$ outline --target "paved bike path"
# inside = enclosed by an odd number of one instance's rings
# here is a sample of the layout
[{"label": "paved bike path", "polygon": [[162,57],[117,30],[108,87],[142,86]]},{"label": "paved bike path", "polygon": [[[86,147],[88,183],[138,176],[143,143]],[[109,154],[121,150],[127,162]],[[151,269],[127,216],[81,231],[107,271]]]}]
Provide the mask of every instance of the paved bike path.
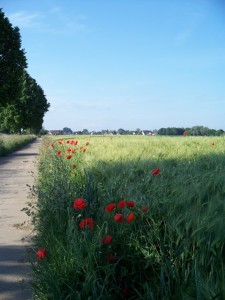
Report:
[{"label": "paved bike path", "polygon": [[27,145],[21,149],[5,157],[0,157],[0,300],[25,300],[32,299],[32,291],[29,283],[31,280],[31,270],[29,264],[26,259],[28,250],[31,246],[32,229],[29,218],[22,209],[26,207],[29,201],[30,191],[29,186],[33,186],[35,179],[35,173],[37,169],[37,158],[41,139],[38,139]]}]

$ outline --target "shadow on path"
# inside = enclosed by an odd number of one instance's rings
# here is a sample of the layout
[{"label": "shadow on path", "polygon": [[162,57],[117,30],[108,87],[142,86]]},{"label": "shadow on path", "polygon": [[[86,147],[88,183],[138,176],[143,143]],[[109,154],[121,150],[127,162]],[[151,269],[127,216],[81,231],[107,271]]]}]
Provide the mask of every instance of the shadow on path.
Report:
[{"label": "shadow on path", "polygon": [[0,166],[6,163],[12,162],[11,161],[12,159],[22,157],[28,156],[26,157],[32,157],[32,155],[35,159],[38,154],[39,154],[38,149],[41,142],[41,138],[37,139],[24,146],[18,150],[15,151],[9,154],[0,157]]},{"label": "shadow on path", "polygon": [[[27,260],[27,256],[31,246],[30,240],[31,228],[25,224],[29,225],[29,217],[22,210],[25,206],[26,208],[30,190],[28,188],[34,184],[34,174],[36,171],[35,162],[38,155],[39,146],[41,143],[41,139],[36,139],[36,140],[16,151],[4,157],[0,157],[0,244],[0,300],[28,300],[32,299],[32,291],[31,287],[32,273],[29,262]],[[19,225],[24,224],[26,226],[17,226]]]},{"label": "shadow on path", "polygon": [[20,156],[35,156],[39,154],[37,153],[27,153],[29,154],[25,153],[15,153],[11,154],[11,157]]},{"label": "shadow on path", "polygon": [[31,274],[31,270],[28,262],[27,257],[29,249],[28,247],[21,246],[5,245],[7,246],[0,245],[0,299],[18,299],[16,300],[32,299],[32,291],[30,283]]}]

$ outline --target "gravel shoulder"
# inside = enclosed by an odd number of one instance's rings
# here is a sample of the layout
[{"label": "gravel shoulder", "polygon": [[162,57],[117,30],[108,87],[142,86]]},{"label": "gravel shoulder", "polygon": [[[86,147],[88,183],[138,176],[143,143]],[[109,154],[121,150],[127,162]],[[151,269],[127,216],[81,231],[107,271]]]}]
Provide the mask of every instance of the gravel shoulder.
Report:
[{"label": "gravel shoulder", "polygon": [[30,191],[30,186],[32,187],[35,181],[35,174],[37,170],[37,159],[39,152],[39,147],[42,139],[38,139],[27,145],[21,149],[5,157],[0,157],[0,300],[25,300],[32,299],[32,292],[30,284],[31,278],[31,270],[26,259],[27,252],[31,246],[32,229],[29,218],[22,209],[26,207],[29,201]]}]

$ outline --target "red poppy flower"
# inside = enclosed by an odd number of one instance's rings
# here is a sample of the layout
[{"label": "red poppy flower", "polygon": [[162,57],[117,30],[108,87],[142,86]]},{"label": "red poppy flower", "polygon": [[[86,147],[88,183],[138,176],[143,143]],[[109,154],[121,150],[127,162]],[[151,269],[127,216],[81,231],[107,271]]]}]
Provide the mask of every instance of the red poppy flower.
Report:
[{"label": "red poppy flower", "polygon": [[72,157],[72,155],[68,155],[67,158],[67,159],[71,159]]},{"label": "red poppy flower", "polygon": [[189,132],[185,131],[184,130],[183,135],[187,135],[187,133]]},{"label": "red poppy flower", "polygon": [[62,141],[60,141],[57,143],[61,145],[62,143]]},{"label": "red poppy flower", "polygon": [[76,149],[72,149],[72,153],[75,153]]},{"label": "red poppy flower", "polygon": [[72,168],[75,169],[76,167],[75,163],[74,165],[73,163]]},{"label": "red poppy flower", "polygon": [[71,142],[69,140],[65,143],[69,144]]},{"label": "red poppy flower", "polygon": [[71,152],[71,148],[68,148],[67,151],[70,152]]},{"label": "red poppy flower", "polygon": [[105,207],[105,211],[108,212],[112,212],[115,208],[116,207],[115,203],[111,203],[109,204]]},{"label": "red poppy flower", "polygon": [[38,259],[42,259],[46,257],[47,256],[47,252],[45,248],[41,249],[40,249],[36,251],[36,254]]},{"label": "red poppy flower", "polygon": [[112,236],[108,235],[105,237],[104,243],[105,241],[105,244],[109,244],[112,243]]},{"label": "red poppy flower", "polygon": [[160,168],[158,168],[154,170],[151,172],[151,174],[156,175],[158,175],[160,172]]},{"label": "red poppy flower", "polygon": [[93,229],[94,225],[94,222],[92,218],[85,218],[87,219],[83,219],[80,223],[79,225],[81,229],[84,229],[86,227]]},{"label": "red poppy flower", "polygon": [[117,205],[118,208],[121,209],[122,209],[127,206],[127,204],[125,200],[121,200]]},{"label": "red poppy flower", "polygon": [[122,214],[118,213],[114,216],[114,221],[120,223],[122,223],[124,220],[124,216]]},{"label": "red poppy flower", "polygon": [[134,207],[135,206],[135,202],[131,201],[130,201],[128,202],[127,203],[127,207]]},{"label": "red poppy flower", "polygon": [[134,213],[130,213],[126,219],[126,222],[132,222],[133,221],[135,217]]},{"label": "red poppy flower", "polygon": [[86,146],[87,146],[91,143],[88,142],[86,142]]},{"label": "red poppy flower", "polygon": [[73,207],[74,205],[74,209],[80,210],[84,209],[87,205],[84,200],[83,198],[78,198],[76,199],[75,199],[74,203]]},{"label": "red poppy flower", "polygon": [[61,151],[58,151],[57,154],[59,157],[61,155]]},{"label": "red poppy flower", "polygon": [[112,242],[112,236],[108,235],[104,238],[101,238],[100,240],[102,244],[111,244]]},{"label": "red poppy flower", "polygon": [[150,209],[146,206],[141,209],[143,213],[145,213]]},{"label": "red poppy flower", "polygon": [[52,143],[51,146],[54,147],[54,143]]},{"label": "red poppy flower", "polygon": [[87,152],[86,151],[86,149],[83,149],[83,153]]}]

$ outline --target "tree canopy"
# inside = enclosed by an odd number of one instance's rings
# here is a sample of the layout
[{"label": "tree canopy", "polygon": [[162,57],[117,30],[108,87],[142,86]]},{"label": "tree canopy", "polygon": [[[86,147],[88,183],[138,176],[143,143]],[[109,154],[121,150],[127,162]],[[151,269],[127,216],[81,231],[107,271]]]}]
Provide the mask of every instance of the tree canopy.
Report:
[{"label": "tree canopy", "polygon": [[21,39],[19,29],[18,27],[13,27],[0,8],[0,131],[10,133],[20,133],[22,129],[34,133],[38,133],[42,128],[44,114],[47,112],[50,105],[47,101],[43,90],[31,76],[26,72],[27,63],[25,55],[25,51],[21,48]]},{"label": "tree canopy", "polygon": [[174,128],[176,127],[160,128],[158,131],[158,135],[168,135],[172,136],[179,135],[183,135],[185,131],[186,131],[188,135],[197,136],[219,136],[224,134],[224,132],[221,128],[220,130],[210,129],[208,127],[200,126],[194,126],[191,128]]},{"label": "tree canopy", "polygon": [[0,8],[0,107],[5,106],[9,103],[13,103],[19,98],[21,94],[22,84],[22,80],[21,80],[24,70],[27,66],[27,64],[24,50],[21,47],[21,39],[18,26],[13,28],[13,26],[5,16],[2,10]]},{"label": "tree canopy", "polygon": [[23,76],[21,97],[15,102],[6,104],[2,109],[0,113],[1,127],[6,129],[6,131],[12,133],[16,133],[21,132],[22,129],[29,129],[30,132],[34,133],[38,133],[42,128],[43,118],[45,113],[47,112],[50,105],[47,101],[43,90],[29,74],[24,70]]}]

